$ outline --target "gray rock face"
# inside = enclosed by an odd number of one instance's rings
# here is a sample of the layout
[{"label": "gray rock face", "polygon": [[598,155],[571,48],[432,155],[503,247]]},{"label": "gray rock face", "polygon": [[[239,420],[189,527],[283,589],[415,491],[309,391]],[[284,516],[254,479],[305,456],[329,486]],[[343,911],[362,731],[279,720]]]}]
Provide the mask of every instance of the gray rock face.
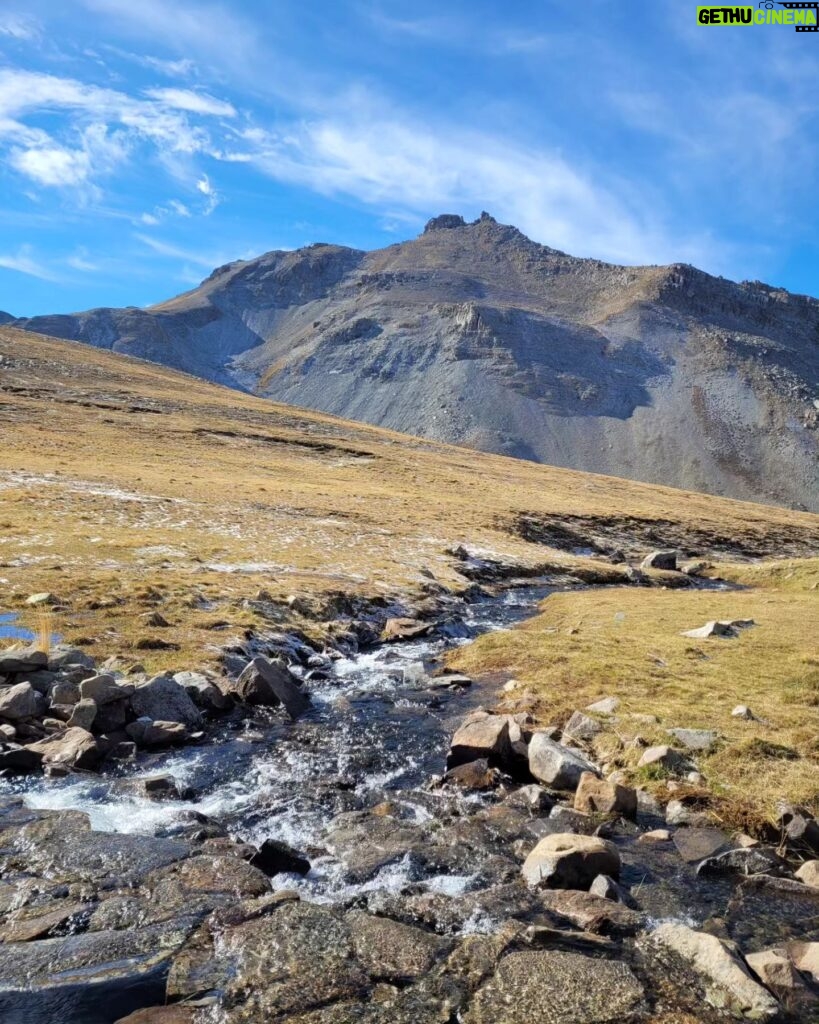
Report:
[{"label": "gray rock face", "polygon": [[420,238],[368,253],[333,245],[312,245],[295,252],[274,252],[219,268],[196,289],[148,309],[109,309],[15,320],[12,325],[145,358],[279,400],[431,438],[548,463],[758,500],[819,508],[816,390],[819,379],[819,356],[815,344],[819,302],[756,283],[735,284],[686,266],[622,267],[573,257],[533,242],[516,230],[485,217],[469,225],[453,214],[433,218]]},{"label": "gray rock face", "polygon": [[528,749],[529,768],[533,776],[541,782],[557,789],[576,790],[583,772],[590,772],[597,775],[597,768],[585,756],[550,739],[543,733],[535,733],[531,738]]},{"label": "gray rock face", "polygon": [[483,985],[463,1019],[465,1024],[548,1024],[604,1024],[636,1020],[643,1001],[643,989],[627,965],[562,951],[512,952],[502,959],[493,977]]},{"label": "gray rock face", "polygon": [[159,675],[138,686],[130,698],[133,711],[140,717],[148,717],[156,721],[177,722],[194,729],[200,727],[202,722],[201,714],[183,687],[171,677],[166,675]]}]

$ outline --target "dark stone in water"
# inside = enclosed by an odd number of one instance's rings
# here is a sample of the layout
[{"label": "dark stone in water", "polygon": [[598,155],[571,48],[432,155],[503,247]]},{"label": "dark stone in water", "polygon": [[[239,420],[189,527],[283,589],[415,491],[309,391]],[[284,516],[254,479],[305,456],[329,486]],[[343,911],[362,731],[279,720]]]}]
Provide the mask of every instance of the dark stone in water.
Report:
[{"label": "dark stone in water", "polygon": [[792,880],[764,875],[755,875],[741,881],[728,905],[725,920],[729,935],[740,945],[744,952],[755,952],[796,939],[807,941],[819,941],[819,891]]},{"label": "dark stone in water", "polygon": [[785,868],[784,862],[777,856],[766,850],[754,848],[741,848],[727,851],[716,856],[710,857],[702,861],[697,868],[697,875],[741,874],[748,876],[761,874],[770,875],[780,875]]},{"label": "dark stone in water", "polygon": [[680,829],[674,833],[673,840],[675,846],[683,860],[687,863],[694,863],[702,861],[728,849],[731,844],[729,837],[719,829],[711,828],[690,827]]},{"label": "dark stone in water", "polygon": [[277,840],[269,839],[264,841],[259,851],[251,858],[250,863],[261,870],[271,878],[280,873],[293,873],[304,876],[310,871],[310,862],[296,850],[285,843]]}]

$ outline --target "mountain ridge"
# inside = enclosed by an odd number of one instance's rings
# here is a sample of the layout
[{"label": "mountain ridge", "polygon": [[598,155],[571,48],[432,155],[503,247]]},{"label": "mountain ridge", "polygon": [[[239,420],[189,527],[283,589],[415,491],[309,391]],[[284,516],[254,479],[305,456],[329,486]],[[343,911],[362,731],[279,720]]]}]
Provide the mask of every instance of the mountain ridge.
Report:
[{"label": "mountain ridge", "polygon": [[133,307],[12,320],[9,325],[139,356],[276,400],[435,439],[552,464],[747,499],[818,509],[817,437],[819,386],[819,300],[756,282],[733,283],[686,265],[628,267],[575,257],[536,242],[485,214],[469,224],[456,214],[433,217],[418,237],[371,252],[323,242],[217,267],[198,287],[145,309]]}]

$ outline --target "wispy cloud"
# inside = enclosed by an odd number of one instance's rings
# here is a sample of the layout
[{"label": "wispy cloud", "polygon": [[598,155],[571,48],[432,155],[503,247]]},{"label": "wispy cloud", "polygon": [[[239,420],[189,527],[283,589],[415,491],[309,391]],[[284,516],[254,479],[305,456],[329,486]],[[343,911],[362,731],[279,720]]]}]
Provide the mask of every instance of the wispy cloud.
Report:
[{"label": "wispy cloud", "polygon": [[187,262],[196,266],[211,270],[221,262],[225,263],[225,259],[221,256],[209,255],[172,244],[142,233],[135,233],[134,237],[144,245],[157,254],[166,257]]},{"label": "wispy cloud", "polygon": [[175,88],[148,89],[145,94],[158,101],[164,106],[174,109],[200,114],[214,116],[235,117],[236,111],[232,104],[215,98],[207,94],[193,91]]},{"label": "wispy cloud", "polygon": [[14,253],[6,254],[0,254],[0,267],[17,272],[46,281],[58,281],[58,275],[34,257],[32,247],[28,245],[22,245]]},{"label": "wispy cloud", "polygon": [[0,11],[0,35],[17,40],[35,40],[41,37],[42,31],[41,25],[36,19],[29,15],[17,12],[5,11]]},{"label": "wispy cloud", "polygon": [[66,264],[73,269],[86,273],[96,272],[100,269],[99,265],[88,258],[88,250],[81,245],[77,250],[66,258]]}]

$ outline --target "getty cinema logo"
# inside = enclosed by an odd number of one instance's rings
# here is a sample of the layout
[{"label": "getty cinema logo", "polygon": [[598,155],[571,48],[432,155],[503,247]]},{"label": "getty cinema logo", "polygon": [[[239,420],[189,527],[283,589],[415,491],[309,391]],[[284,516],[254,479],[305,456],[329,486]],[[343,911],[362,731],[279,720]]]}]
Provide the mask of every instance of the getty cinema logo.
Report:
[{"label": "getty cinema logo", "polygon": [[738,25],[747,26],[792,25],[797,32],[819,32],[819,0],[811,2],[771,2],[771,0],[762,0],[755,6],[697,6],[697,22],[702,25]]}]

